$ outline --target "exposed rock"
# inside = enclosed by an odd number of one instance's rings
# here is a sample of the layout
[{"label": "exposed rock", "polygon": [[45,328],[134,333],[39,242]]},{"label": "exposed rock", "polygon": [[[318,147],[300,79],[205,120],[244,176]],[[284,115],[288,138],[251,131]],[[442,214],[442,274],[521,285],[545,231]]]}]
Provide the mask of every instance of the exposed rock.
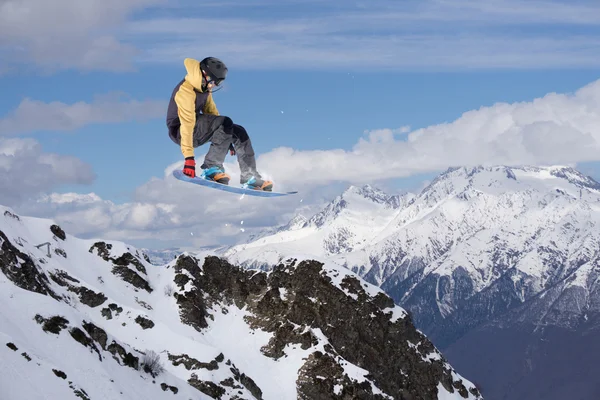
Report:
[{"label": "exposed rock", "polygon": [[0,230],[0,271],[17,286],[23,289],[50,296],[58,300],[59,296],[50,288],[50,282],[46,274],[37,267],[31,257],[13,246],[5,234]]},{"label": "exposed rock", "polygon": [[131,269],[125,266],[117,266],[112,269],[113,274],[121,277],[125,282],[129,283],[138,288],[145,290],[150,293],[153,291],[148,282],[137,273]]},{"label": "exposed rock", "polygon": [[[107,350],[114,356],[115,360],[122,362],[124,366],[125,365],[137,370],[139,369],[139,358],[135,356],[131,353],[126,351],[121,345],[114,341],[108,346]],[[116,357],[118,355],[120,359]]]},{"label": "exposed rock", "polygon": [[222,361],[223,359],[222,357],[220,361],[217,361],[218,358],[207,363],[201,362],[198,360],[187,355],[188,354],[176,355],[168,354],[168,358],[174,366],[178,366],[183,364],[187,370],[197,370],[203,368],[209,370],[215,370],[219,368],[218,363]]},{"label": "exposed rock", "polygon": [[60,248],[55,248],[54,252],[56,252],[54,253],[63,257],[63,258],[67,258],[67,254],[65,250]]},{"label": "exposed rock", "polygon": [[277,325],[274,329],[275,334],[266,346],[262,348],[263,354],[276,359],[283,357],[285,354],[283,350],[288,344],[293,343],[300,344],[300,347],[305,350],[319,343],[318,340],[310,330],[306,330],[306,326],[295,327],[294,325],[288,322],[279,323],[274,320],[268,321],[260,321],[261,326],[268,329],[268,325],[271,323]]},{"label": "exposed rock", "polygon": [[137,295],[135,298],[136,303],[140,305],[146,309],[148,310],[152,310],[152,307],[150,305],[143,301],[138,299]]},{"label": "exposed rock", "polygon": [[226,393],[226,390],[221,386],[210,381],[205,381],[199,380],[196,374],[192,374],[190,379],[188,379],[188,383],[193,387],[197,389],[203,393],[215,399],[220,400],[222,396]]},{"label": "exposed rock", "polygon": [[106,307],[101,310],[101,315],[105,317],[108,320],[112,319],[112,313],[110,309]]},{"label": "exposed rock", "polygon": [[42,329],[46,332],[50,332],[56,334],[60,334],[61,330],[66,328],[69,322],[68,320],[61,316],[54,316],[47,319],[36,313],[35,319],[37,323],[42,324]]},{"label": "exposed rock", "polygon": [[66,235],[65,233],[58,225],[54,224],[50,227],[50,229],[55,236],[63,241],[66,240]]},{"label": "exposed rock", "polygon": [[82,286],[73,291],[79,294],[80,301],[84,304],[88,305],[88,306],[93,308],[98,306],[104,303],[108,298],[102,293],[97,293],[87,288]]},{"label": "exposed rock", "polygon": [[103,329],[98,327],[92,323],[85,322],[84,320],[82,325],[91,338],[100,344],[103,350],[108,349],[106,348],[108,337],[106,333]]},{"label": "exposed rock", "polygon": [[112,312],[114,311],[115,312],[117,316],[123,311],[123,308],[114,303],[112,303],[108,305],[108,307],[102,309],[101,312],[102,316],[109,320],[113,318]]},{"label": "exposed rock", "polygon": [[115,303],[110,303],[108,306],[110,310],[114,311],[118,314],[116,315],[120,314],[123,310],[123,308],[119,306]]},{"label": "exposed rock", "polygon": [[[176,295],[182,320],[200,331],[206,326],[213,306],[232,305],[251,311],[246,320],[252,328],[259,328],[273,333],[273,337],[263,349],[264,354],[276,359],[285,356],[285,346],[296,343],[305,350],[319,343],[311,330],[318,329],[327,337],[331,346],[326,346],[326,354],[315,355],[304,370],[303,382],[313,382],[315,371],[322,371],[329,380],[343,382],[351,396],[369,396],[371,386],[368,381],[358,384],[349,384],[346,377],[337,376],[336,368],[328,368],[332,362],[338,364],[344,360],[371,372],[369,380],[383,392],[395,398],[418,399],[436,399],[439,382],[451,393],[459,392],[465,398],[468,393],[461,381],[455,381],[447,363],[425,336],[416,330],[409,316],[391,321],[393,301],[383,293],[371,297],[356,278],[347,277],[341,281],[341,289],[336,288],[320,262],[310,261],[277,266],[269,274],[237,268],[217,257],[206,257],[201,269],[194,257],[180,256],[175,265],[175,272],[194,278],[187,292]],[[303,388],[310,383],[302,383]]]},{"label": "exposed rock", "polygon": [[[298,399],[324,400],[345,399],[368,400],[386,400],[386,398],[378,394],[374,394],[371,385],[366,381],[359,383],[350,379],[344,372],[344,370],[331,355],[317,351],[309,356],[308,361],[300,368],[297,383]],[[396,398],[403,399],[415,399],[424,397],[417,397],[403,396]]]},{"label": "exposed rock", "polygon": [[235,380],[232,378],[228,378],[226,379],[221,381],[220,384],[220,385],[233,388],[234,389],[241,389],[244,387],[235,384]]},{"label": "exposed rock", "polygon": [[[206,319],[208,315],[201,289],[197,285],[198,281],[196,279],[196,284],[188,291],[182,294],[175,292],[175,297],[180,309],[180,317],[183,323],[187,324],[199,331],[208,326]],[[185,276],[186,281],[190,279],[182,273],[186,271],[196,278],[200,279],[200,269],[198,266],[198,261],[192,257],[187,256],[178,258],[174,268],[176,273],[175,282],[179,282],[180,289],[183,289],[182,280],[182,276]]]},{"label": "exposed rock", "polygon": [[171,386],[165,383],[161,383],[161,387],[163,391],[171,390],[174,394],[177,394],[178,392],[178,388],[174,386]]},{"label": "exposed rock", "polygon": [[83,286],[77,286],[70,283],[70,282],[79,283],[80,281],[72,277],[62,270],[55,273],[49,273],[52,280],[61,286],[66,287],[70,291],[78,294],[81,302],[86,305],[93,308],[103,304],[108,298],[102,293],[98,293]]},{"label": "exposed rock", "polygon": [[[228,359],[227,365],[231,365],[229,369],[232,373],[233,377],[222,380],[218,386],[216,384],[198,380],[196,374],[192,374],[192,377],[189,382],[190,384],[208,395],[217,394],[220,396],[225,393],[223,386],[239,389],[244,387],[253,395],[255,399],[262,400],[262,391],[254,381],[244,373],[240,372]],[[208,363],[202,362],[185,354],[178,355],[168,354],[168,357],[174,366],[184,365],[187,370],[194,371],[200,369],[215,370],[219,369],[219,363],[223,362],[225,358],[221,352],[216,358]],[[235,381],[239,382],[242,386],[235,384]]]},{"label": "exposed rock", "polygon": [[90,247],[89,252],[93,254],[95,250],[97,254],[99,256],[106,261],[111,261],[110,255],[112,248],[112,244],[103,242],[96,242]]},{"label": "exposed rock", "polygon": [[180,289],[183,289],[184,287],[190,279],[187,275],[181,274],[177,274],[174,279],[174,283],[180,287]]},{"label": "exposed rock", "polygon": [[150,329],[154,327],[154,322],[149,319],[145,318],[141,316],[137,316],[139,317],[136,317],[135,322],[139,324],[144,330],[146,329]]},{"label": "exposed rock", "polygon": [[236,380],[242,384],[257,400],[262,400],[262,391],[256,384],[253,380],[244,373],[242,373],[233,365],[230,369],[234,376]]},{"label": "exposed rock", "polygon": [[95,351],[98,355],[100,361],[102,361],[102,357],[100,351],[95,344],[93,340],[86,335],[84,331],[77,327],[70,329],[69,332],[74,340],[75,340],[81,344],[85,347],[88,347],[91,351]]},{"label": "exposed rock", "polygon": [[74,283],[79,283],[81,282],[77,279],[69,275],[66,271],[59,270],[55,273],[51,273],[49,274],[51,279],[62,287],[71,285],[67,282],[67,280]]},{"label": "exposed rock", "polygon": [[75,387],[72,382],[69,382],[69,388],[71,388],[76,397],[80,398],[83,400],[91,400],[88,395],[83,389]]},{"label": "exposed rock", "polygon": [[137,257],[134,256],[128,252],[113,260],[113,264],[120,266],[125,266],[134,265],[137,270],[145,275],[147,274],[146,270],[144,266]]},{"label": "exposed rock", "polygon": [[56,369],[52,369],[52,370],[56,376],[61,378],[63,379],[67,379],[67,375],[62,371]]},{"label": "exposed rock", "polygon": [[6,216],[14,219],[18,221],[20,221],[20,220],[19,216],[7,210],[4,212],[4,216]]},{"label": "exposed rock", "polygon": [[21,355],[29,362],[33,359],[25,352],[24,351]]},{"label": "exposed rock", "polygon": [[[100,241],[102,242],[97,242],[92,245],[89,250],[90,253],[94,253],[96,250],[97,255],[106,261],[110,262],[117,266],[123,267],[127,267],[132,264],[138,271],[146,275],[146,270],[143,264],[138,257],[135,256],[128,252],[127,252],[116,258],[111,257],[112,244]],[[143,258],[147,259],[147,256]]]}]

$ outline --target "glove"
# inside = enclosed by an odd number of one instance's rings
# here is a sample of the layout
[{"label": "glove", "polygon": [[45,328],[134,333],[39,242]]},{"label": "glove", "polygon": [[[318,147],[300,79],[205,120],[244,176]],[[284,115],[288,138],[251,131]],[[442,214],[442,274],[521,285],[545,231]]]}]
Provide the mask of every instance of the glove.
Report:
[{"label": "glove", "polygon": [[183,170],[183,173],[188,176],[194,178],[196,174],[195,173],[195,168],[196,162],[195,164],[195,159],[192,155],[192,157],[187,157],[185,158],[185,162]]},{"label": "glove", "polygon": [[229,149],[231,155],[234,156],[236,154],[235,149],[233,145],[234,144],[230,144]]}]

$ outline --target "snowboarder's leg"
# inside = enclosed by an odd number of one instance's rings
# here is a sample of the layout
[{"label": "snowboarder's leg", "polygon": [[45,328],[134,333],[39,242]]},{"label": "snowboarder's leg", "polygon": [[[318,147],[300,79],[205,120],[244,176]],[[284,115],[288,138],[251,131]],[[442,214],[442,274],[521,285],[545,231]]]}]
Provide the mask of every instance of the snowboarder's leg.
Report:
[{"label": "snowboarder's leg", "polygon": [[232,138],[234,147],[237,157],[241,173],[241,183],[244,183],[253,176],[260,178],[256,168],[255,154],[249,137],[245,129],[241,125],[233,124],[233,134]]},{"label": "snowboarder's leg", "polygon": [[194,132],[194,147],[200,146],[209,141],[211,142],[209,149],[205,157],[204,162],[201,167],[204,170],[202,175],[207,178],[223,183],[228,183],[230,178],[224,171],[223,163],[233,139],[231,128],[233,124],[232,120],[228,117],[202,114],[198,116]]},{"label": "snowboarder's leg", "polygon": [[264,181],[258,171],[257,172],[255,155],[250,138],[245,129],[241,125],[233,124],[233,143],[237,157],[241,173],[240,179],[240,183],[252,188],[262,190],[272,190],[273,183],[270,181]]},{"label": "snowboarder's leg", "polygon": [[258,172],[256,166],[255,154],[249,136],[243,127],[234,123],[229,117],[203,114],[198,116],[194,132],[194,147],[198,147],[210,141],[210,146],[201,167],[204,171],[203,176],[227,184],[230,178],[224,171],[223,163],[232,143],[237,156],[241,174],[240,183],[254,189],[265,190],[272,190],[273,183],[269,181],[264,181]]}]

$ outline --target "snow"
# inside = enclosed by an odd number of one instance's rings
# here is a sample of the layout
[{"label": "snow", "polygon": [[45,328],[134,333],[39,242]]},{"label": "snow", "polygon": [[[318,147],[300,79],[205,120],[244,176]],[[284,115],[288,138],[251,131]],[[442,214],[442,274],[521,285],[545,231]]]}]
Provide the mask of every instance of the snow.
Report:
[{"label": "snow", "polygon": [[[93,308],[81,303],[77,295],[51,281],[51,288],[66,301],[56,301],[50,297],[19,288],[0,273],[0,386],[4,399],[13,400],[24,398],[74,398],[73,390],[83,390],[91,399],[121,400],[146,398],[157,399],[181,399],[198,398],[200,393],[186,382],[194,372],[199,379],[218,382],[231,376],[229,368],[188,370],[182,365],[174,366],[167,356],[185,354],[206,364],[222,354],[261,388],[264,399],[296,399],[296,383],[299,369],[314,350],[323,350],[328,340],[319,329],[311,330],[320,343],[304,351],[297,343],[285,347],[286,357],[276,360],[262,355],[261,348],[267,345],[273,334],[250,328],[244,319],[250,312],[233,306],[217,305],[211,312],[213,319],[202,333],[181,322],[173,291],[182,291],[174,286],[174,261],[161,265],[154,265],[146,261],[139,251],[123,242],[94,239],[80,239],[67,233],[64,241],[54,236],[50,229],[53,221],[22,216],[13,219],[14,210],[0,206],[0,229],[19,250],[38,262],[38,266],[47,273],[65,272],[79,282],[75,284],[103,294],[108,298],[101,306]],[[159,356],[165,371],[155,379],[143,371],[123,366],[97,344],[102,360],[97,353],[75,341],[69,333],[69,329],[82,326],[83,322],[92,323],[108,333],[108,343],[116,342],[141,359],[142,353],[152,350]],[[110,246],[109,257],[117,258],[127,252],[135,256],[147,272],[135,271],[149,283],[153,292],[135,288],[112,273],[113,264],[102,259],[92,247],[98,241]],[[356,277],[368,296],[375,296],[383,290],[361,280],[358,275],[332,261],[327,261],[323,271],[341,291],[341,281],[346,277]],[[367,378],[369,372],[345,360],[339,360],[346,374],[360,382],[369,381],[373,392],[392,399]],[[57,334],[45,332],[35,318],[37,314],[45,318],[59,315],[68,320],[68,327]],[[384,310],[393,322],[406,316],[406,311],[396,306]],[[114,302],[122,311],[112,313],[112,320],[102,315],[102,309]],[[150,329],[144,329],[134,321],[139,316],[152,320],[155,325]],[[178,394],[160,389],[161,382],[178,388]],[[210,252],[193,254],[201,264]],[[53,368],[68,375],[66,381],[54,374]],[[246,388],[241,388],[241,397],[253,398]],[[223,396],[224,400],[240,393],[235,389]],[[19,349],[13,352],[6,343],[13,343]],[[47,247],[35,247],[46,242],[50,243],[49,256]],[[281,299],[287,296],[287,290],[280,288]],[[183,291],[190,290],[193,283],[189,281]],[[63,250],[66,258],[54,251]],[[21,354],[26,352],[29,361]]]},{"label": "snow", "polygon": [[304,360],[314,349],[301,350],[299,346],[287,346],[284,350],[287,356],[285,362],[279,361],[263,356],[259,349],[267,344],[272,335],[259,330],[255,331],[250,329],[243,319],[248,313],[233,306],[228,308],[226,313],[217,313],[209,328],[203,335],[203,340],[221,349],[226,349],[226,355],[241,371],[245,371],[263,391],[264,399],[295,398],[297,373],[300,367],[304,364]]},{"label": "snow", "polygon": [[[66,318],[72,325],[79,324],[83,319],[77,309],[69,307],[62,303],[51,301],[45,296],[17,288],[2,275],[0,275],[0,302],[3,306],[0,312],[0,357],[3,361],[0,365],[0,384],[4,398],[8,400],[28,398],[73,398],[73,393],[67,382],[57,377],[51,370],[56,369],[66,373],[68,379],[81,387],[92,398],[115,399],[133,399],[142,398],[165,399],[172,398],[172,393],[159,390],[149,377],[140,377],[141,373],[130,368],[120,366],[108,353],[104,353],[104,360],[99,362],[98,356],[76,342],[64,331],[59,335],[44,332],[34,320],[36,314],[47,316],[60,315]],[[160,377],[160,381],[178,387],[182,396],[194,396],[198,394],[195,390],[172,374],[166,374]],[[19,350],[14,352],[4,344],[13,342]],[[23,351],[33,359],[28,362],[22,355]],[[86,315],[86,320],[90,321],[92,315]],[[79,304],[79,308],[87,307]]]},{"label": "snow", "polygon": [[437,361],[442,359],[441,354],[437,352],[433,352],[431,353],[425,357],[425,360],[430,362],[433,361]]},{"label": "snow", "polygon": [[[369,245],[371,239],[396,216],[397,210],[385,203],[388,198],[383,194],[368,187],[364,188],[350,187],[344,194],[335,200],[330,209],[309,221],[300,216],[296,216],[288,225],[287,229],[272,235],[262,237],[252,242],[233,248],[224,255],[232,262],[239,263],[249,259],[259,259],[266,262],[263,252],[267,249],[270,253],[269,260],[277,259],[282,257],[272,256],[273,252],[287,255],[295,249],[301,249],[300,253],[306,254],[312,257],[318,257],[334,255],[336,251],[344,252],[348,249],[361,249]],[[325,227],[319,227],[319,223],[329,222]],[[328,247],[322,244],[328,241],[332,244]],[[340,238],[344,246],[339,248]],[[378,212],[373,212],[374,206]]]},{"label": "snow", "polygon": [[[241,265],[270,267],[291,254],[302,254],[357,271],[361,277],[369,276],[371,282],[382,285],[391,277],[402,281],[421,269],[423,278],[431,274],[449,278],[452,286],[454,272],[461,268],[471,279],[476,293],[490,286],[508,269],[515,268],[533,292],[541,290],[548,282],[564,278],[590,259],[598,260],[597,248],[600,244],[600,193],[595,182],[566,166],[534,167],[517,167],[496,166],[481,168],[455,168],[441,175],[419,194],[404,196],[400,201],[401,207],[391,208],[376,200],[387,195],[379,193],[375,194],[352,187],[299,229],[285,229],[246,244],[235,246],[224,254],[231,261]],[[452,293],[436,299],[443,316],[453,310]],[[552,265],[558,254],[567,264],[567,269],[555,269]],[[583,269],[574,282],[579,286],[586,273]],[[326,251],[329,245],[337,245],[337,254]],[[318,216],[321,226],[313,224]],[[519,295],[525,298],[522,287]],[[419,282],[410,285],[415,289]]]},{"label": "snow", "polygon": [[[352,380],[359,382],[368,382],[371,386],[372,391],[374,394],[378,394],[387,399],[393,400],[393,398],[385,393],[375,385],[375,383],[368,379],[369,371],[359,367],[342,358],[338,356],[338,361],[344,370],[344,374],[348,376]],[[328,342],[328,340],[319,328],[312,331],[321,343],[320,345],[324,347]]]},{"label": "snow", "polygon": [[456,394],[453,394],[448,391],[440,382],[437,387],[438,391],[438,400],[451,400],[456,398]]},{"label": "snow", "polygon": [[567,288],[578,286],[587,289],[588,285],[588,279],[591,273],[595,270],[596,266],[591,263],[586,263],[580,267],[577,271],[575,271],[568,281]]},{"label": "snow", "polygon": [[[369,297],[374,297],[381,293],[384,294],[383,290],[376,286],[365,282],[356,274],[342,267],[336,265],[333,263],[329,262],[324,265],[323,269],[325,274],[331,279],[333,285],[343,292],[352,299],[358,300],[358,295],[354,293],[349,292],[348,289],[342,287],[343,280],[347,277],[356,279],[360,282],[362,282],[362,288]],[[399,319],[406,317],[407,313],[404,309],[398,306],[394,306],[393,308],[387,308],[382,311],[385,313],[391,312],[391,322],[395,322]]]},{"label": "snow", "polygon": [[[133,287],[112,274],[110,264],[88,250],[96,240],[82,240],[68,235],[65,241],[53,239],[50,229],[51,221],[20,216],[20,222],[2,213],[13,210],[0,207],[1,230],[11,239],[22,238],[20,250],[46,262],[43,266],[46,271],[65,271],[87,288],[106,295],[109,299],[100,307],[92,308],[80,303],[76,296],[57,285],[52,285],[55,291],[74,300],[72,305],[52,300],[45,296],[15,287],[4,275],[0,273],[0,330],[2,359],[11,361],[0,366],[0,385],[5,393],[21,393],[7,399],[30,398],[42,398],[37,387],[49,398],[70,398],[74,395],[66,382],[54,375],[51,367],[66,372],[69,381],[79,384],[91,398],[116,399],[172,399],[174,393],[157,388],[148,374],[118,365],[108,352],[102,352],[104,360],[100,362],[97,355],[73,340],[65,329],[58,335],[44,332],[34,319],[36,314],[46,317],[60,315],[68,319],[70,327],[80,326],[83,321],[91,322],[109,333],[109,342],[114,339],[130,352],[135,351],[126,344],[132,344],[139,350],[153,349],[160,357],[167,372],[157,378],[157,382],[164,382],[179,389],[178,398],[197,398],[199,392],[186,383],[191,373],[181,366],[175,367],[167,359],[166,350],[173,354],[184,353],[207,363],[222,351],[229,357],[229,347],[241,342],[242,332],[232,329],[232,322],[213,326],[221,332],[210,340],[179,320],[178,308],[173,297],[166,297],[164,288],[173,282],[174,270],[142,262],[148,273],[145,277],[155,290],[151,293],[141,290],[134,291]],[[52,250],[60,246],[67,253],[66,259],[51,253],[51,257],[47,257],[45,250],[34,248],[37,243],[50,241]],[[101,308],[112,302],[124,309],[108,321],[101,315]],[[123,242],[106,241],[112,245],[111,256],[116,257],[132,249]],[[156,324],[152,329],[144,330],[133,321],[139,315],[147,317]],[[248,335],[246,326],[243,336],[257,341],[265,339],[265,335]],[[20,349],[15,353],[4,345],[10,341]],[[198,370],[199,379],[204,374],[214,375],[214,371]],[[29,363],[20,354],[24,351],[34,359]],[[30,385],[38,379],[44,384]],[[289,375],[288,382],[294,377]]]},{"label": "snow", "polygon": [[393,308],[387,308],[382,311],[387,314],[390,310],[391,312],[390,322],[394,323],[395,322],[406,317],[407,316],[407,312],[402,308],[398,306],[394,306]]}]

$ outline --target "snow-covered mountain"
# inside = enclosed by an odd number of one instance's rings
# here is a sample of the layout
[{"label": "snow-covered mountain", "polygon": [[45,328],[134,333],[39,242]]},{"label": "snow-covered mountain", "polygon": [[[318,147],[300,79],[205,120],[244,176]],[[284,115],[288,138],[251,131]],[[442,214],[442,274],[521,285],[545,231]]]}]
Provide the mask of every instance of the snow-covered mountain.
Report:
[{"label": "snow-covered mountain", "polygon": [[415,329],[409,316],[378,288],[367,283],[346,269],[313,261],[288,260],[268,273],[235,267],[223,259],[207,253],[183,254],[163,266],[152,265],[147,255],[121,242],[79,239],[68,234],[52,221],[16,215],[13,210],[0,207],[0,391],[3,400],[40,399],[226,399],[481,399],[478,389],[458,374],[422,333]]},{"label": "snow-covered mountain", "polygon": [[[600,184],[569,167],[497,167],[453,168],[442,174],[417,195],[399,198],[398,207],[386,206],[352,188],[330,204],[318,217],[322,224],[307,224],[292,231],[282,231],[254,242],[232,248],[224,254],[231,262],[266,269],[289,254],[303,254],[352,269],[367,281],[383,288],[397,303],[411,312],[418,327],[444,350],[472,330],[490,323],[495,327],[528,326],[524,333],[527,338],[537,326],[550,326],[577,332],[596,326],[590,324],[600,314],[600,292],[598,288],[600,261]],[[454,353],[464,351],[471,344],[467,341]],[[494,345],[491,338],[486,343],[488,350]],[[331,247],[332,236],[339,245]],[[461,364],[476,363],[465,359]],[[366,221],[377,221],[370,226]],[[360,238],[354,246],[354,237]]]},{"label": "snow-covered mountain", "polygon": [[258,235],[248,243],[234,247],[224,252],[225,256],[250,268],[268,268],[279,263],[293,254],[301,254],[318,259],[327,258],[335,260],[335,255],[346,254],[368,248],[372,245],[372,241],[395,217],[400,209],[410,202],[412,196],[389,196],[367,185],[361,188],[353,186],[336,198],[320,212],[309,219],[297,214],[287,225],[270,229]]},{"label": "snow-covered mountain", "polygon": [[[417,315],[428,314],[430,322],[420,319],[422,328],[429,329],[450,314],[460,310],[467,299],[508,279],[512,283],[515,301],[522,302],[573,274],[579,274],[576,282],[584,282],[590,271],[590,264],[598,255],[597,249],[600,242],[600,185],[570,168],[494,167],[469,169],[461,168],[452,169],[441,175],[418,195],[401,197],[387,196],[368,187],[362,190],[352,187],[304,224],[228,250],[225,255],[231,262],[254,267],[267,267],[275,265],[291,254],[304,254],[337,263],[357,272],[368,281],[383,288],[399,302],[408,306]],[[434,293],[424,293],[425,289],[435,287]]]}]

